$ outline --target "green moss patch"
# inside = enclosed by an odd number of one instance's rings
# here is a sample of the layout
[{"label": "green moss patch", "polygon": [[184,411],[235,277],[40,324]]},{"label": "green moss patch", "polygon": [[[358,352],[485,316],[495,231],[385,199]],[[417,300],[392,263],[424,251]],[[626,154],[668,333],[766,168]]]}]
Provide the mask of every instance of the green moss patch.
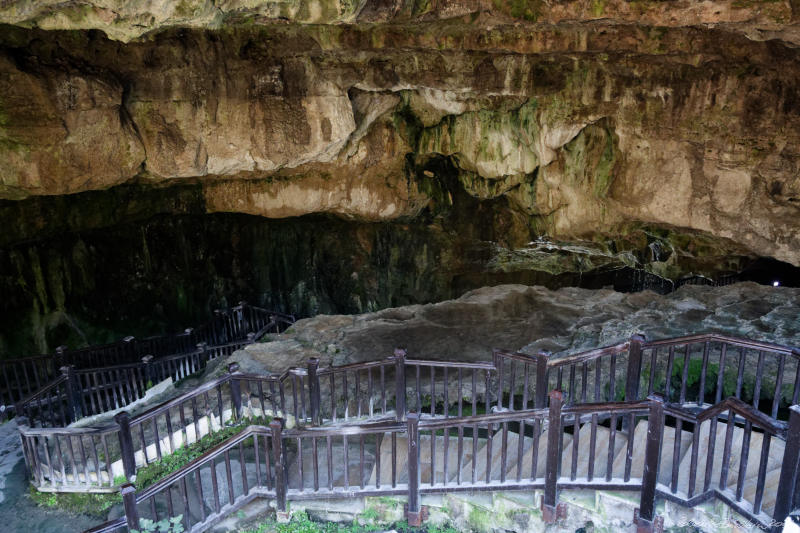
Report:
[{"label": "green moss patch", "polygon": [[375,525],[370,524],[366,525],[359,524],[358,519],[351,523],[327,522],[318,522],[313,520],[303,511],[299,511],[292,514],[292,520],[286,523],[279,523],[271,519],[263,521],[256,525],[246,529],[240,530],[240,533],[368,533],[393,529],[401,533],[459,533],[459,531],[451,526],[426,525],[421,528],[410,527],[406,521],[393,524]]},{"label": "green moss patch", "polygon": [[177,449],[171,454],[164,456],[160,459],[138,470],[136,476],[135,487],[140,491],[156,483],[170,474],[182,468],[208,451],[226,440],[240,433],[249,425],[267,425],[271,421],[271,417],[244,418],[235,425],[223,428],[223,429],[206,435],[194,443]]},{"label": "green moss patch", "polygon": [[64,493],[40,492],[31,486],[28,494],[37,505],[44,507],[63,510],[77,514],[83,514],[99,518],[105,519],[110,509],[116,504],[121,503],[121,497],[119,493],[104,493],[100,494],[78,493]]}]

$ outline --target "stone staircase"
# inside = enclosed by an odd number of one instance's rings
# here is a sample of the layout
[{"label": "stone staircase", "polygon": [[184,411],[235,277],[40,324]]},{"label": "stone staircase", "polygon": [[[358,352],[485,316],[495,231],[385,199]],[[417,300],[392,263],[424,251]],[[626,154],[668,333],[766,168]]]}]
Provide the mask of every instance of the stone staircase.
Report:
[{"label": "stone staircase", "polygon": [[[529,425],[520,447],[520,434],[509,429],[505,431],[506,460],[504,477],[502,456],[504,429],[495,424],[490,451],[485,429],[476,437],[468,433],[463,438],[460,462],[457,429],[451,429],[445,456],[445,435],[440,429],[437,433],[433,455],[430,432],[421,432],[419,449],[421,487],[436,485],[468,485],[472,484],[474,470],[475,485],[515,483],[521,464],[520,479],[530,479],[535,455],[536,461],[535,478],[544,479],[548,430],[544,428],[540,430],[536,449]],[[603,425],[597,425],[593,458],[591,451],[591,423],[585,423],[580,428],[577,440],[573,437],[571,424],[564,427],[560,478],[563,482],[589,480],[589,465],[593,462],[592,480],[622,484],[628,450],[629,432],[615,430],[611,459],[611,473],[607,476],[611,430]],[[775,501],[785,443],[778,438],[770,438],[762,510],[771,516]],[[692,457],[693,431],[680,431],[678,450],[678,476],[674,494],[683,499],[688,498]],[[764,434],[751,431],[742,499],[752,503],[755,496]],[[666,426],[663,433],[658,488],[664,493],[672,493],[673,460],[677,433],[675,428]],[[745,431],[736,425],[733,435],[726,490],[734,500],[739,476]],[[642,420],[634,426],[630,479],[636,484],[643,474],[647,420]],[[693,430],[699,431],[699,447],[693,496],[703,492],[709,444],[710,421],[704,421]],[[719,487],[727,425],[723,420],[717,424],[711,482],[711,489]],[[392,451],[391,435],[386,433],[380,442],[380,483],[391,483]],[[408,470],[406,462],[408,442],[404,433],[396,435],[397,484],[408,483]],[[377,471],[374,467],[366,484],[375,487]],[[574,476],[572,471],[573,449],[578,446]],[[447,463],[447,475],[445,479],[445,459]]]}]

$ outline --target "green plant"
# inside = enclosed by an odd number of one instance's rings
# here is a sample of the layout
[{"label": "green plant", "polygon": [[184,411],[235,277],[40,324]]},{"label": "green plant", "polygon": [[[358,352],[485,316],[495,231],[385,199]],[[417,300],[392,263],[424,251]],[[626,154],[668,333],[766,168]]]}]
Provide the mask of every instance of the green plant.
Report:
[{"label": "green plant", "polygon": [[171,454],[163,456],[159,459],[138,470],[136,476],[136,490],[142,490],[152,485],[201,456],[212,448],[243,431],[249,425],[268,425],[272,417],[254,417],[252,418],[242,418],[233,425],[225,427],[219,430],[208,434],[192,444],[178,448]]},{"label": "green plant", "polygon": [[148,519],[142,518],[139,521],[140,530],[132,530],[131,533],[182,533],[185,531],[182,521],[183,515],[166,519],[164,519],[158,522]]},{"label": "green plant", "polygon": [[394,508],[398,507],[401,504],[397,500],[391,497],[383,496],[381,496],[377,498],[377,500],[380,504]]},{"label": "green plant", "polygon": [[[468,521],[473,528],[479,531],[488,531],[491,527],[491,519],[488,512],[477,507],[473,507],[469,513]],[[446,533],[450,533],[448,530]]]},{"label": "green plant", "polygon": [[425,528],[426,533],[459,533],[459,530],[455,528],[449,524],[445,524],[443,525],[430,525]]},{"label": "green plant", "polygon": [[378,510],[373,507],[369,507],[359,516],[364,520],[370,522],[374,522],[379,518],[379,514]]},{"label": "green plant", "polygon": [[287,523],[278,523],[273,520],[263,522],[254,528],[245,530],[239,533],[368,533],[385,530],[385,528],[373,525],[361,525],[355,522],[347,524],[334,522],[314,522],[303,510],[293,513],[291,521]]},{"label": "green plant", "polygon": [[121,503],[121,498],[119,493],[97,493],[93,494],[83,493],[64,493],[40,492],[31,486],[29,490],[29,495],[36,504],[42,507],[57,509],[61,509],[76,514],[84,514],[95,517],[102,518],[106,517],[110,508],[116,504]]}]

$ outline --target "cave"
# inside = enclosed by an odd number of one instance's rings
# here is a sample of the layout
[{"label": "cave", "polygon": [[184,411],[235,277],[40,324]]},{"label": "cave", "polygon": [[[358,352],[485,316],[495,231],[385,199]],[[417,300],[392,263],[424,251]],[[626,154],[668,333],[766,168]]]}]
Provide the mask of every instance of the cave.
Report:
[{"label": "cave", "polygon": [[[263,522],[266,532],[291,527],[328,531],[332,520],[357,521],[352,532],[390,529],[498,531],[579,530],[618,526],[641,532],[720,523],[776,529],[800,505],[798,451],[792,444],[800,425],[800,129],[798,8],[795,1],[483,0],[309,0],[234,2],[9,1],[0,5],[0,518],[13,531],[130,531],[174,518],[188,531],[227,531]],[[336,501],[349,493],[361,508],[333,511],[313,498]],[[596,493],[594,508],[568,495]],[[615,490],[633,494],[633,500],[611,500]],[[492,494],[491,506],[473,494]]]}]

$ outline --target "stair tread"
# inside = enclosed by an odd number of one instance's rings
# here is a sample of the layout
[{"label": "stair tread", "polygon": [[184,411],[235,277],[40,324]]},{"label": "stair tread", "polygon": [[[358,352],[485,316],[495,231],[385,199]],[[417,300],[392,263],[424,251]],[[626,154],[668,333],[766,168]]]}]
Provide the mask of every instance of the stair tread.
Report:
[{"label": "stair tread", "polygon": [[[701,492],[704,484],[709,446],[711,421],[700,424],[694,493]],[[727,486],[735,488],[739,478],[739,471],[741,463],[744,429],[740,427],[734,427],[731,445],[731,455],[728,468]],[[763,441],[763,433],[751,432],[744,486],[755,485],[761,456],[761,449]],[[712,486],[718,485],[722,469],[722,457],[725,444],[727,425],[718,423],[714,440],[714,459],[712,468],[711,481]],[[677,490],[688,495],[692,456],[691,445],[683,455],[678,471]],[[779,439],[771,438],[770,443],[769,458],[767,465],[767,472],[780,467],[783,456],[784,443]],[[687,432],[690,443],[694,434]],[[755,486],[751,491],[755,494]]]},{"label": "stair tread", "polygon": [[[486,481],[487,464],[491,465],[491,481],[499,481],[501,477],[502,447],[503,430],[501,424],[493,433],[491,456],[488,457],[488,439],[478,438],[477,453],[473,458],[473,436],[465,436],[463,440],[461,477],[460,483],[471,482],[474,462],[477,483]],[[538,449],[533,449],[534,439],[529,435],[522,437],[522,454],[519,458],[520,436],[510,429],[507,433],[505,481],[516,480],[518,465],[522,465],[520,479],[530,479],[534,452],[537,458],[536,479],[544,476],[546,465],[547,430],[540,431]],[[781,439],[771,438],[765,480],[762,510],[770,514],[774,505],[785,444]],[[746,478],[743,487],[743,500],[752,502],[758,487],[757,480],[763,437],[763,433],[751,432]],[[678,451],[678,479],[676,491],[688,497],[693,435],[693,431],[681,430]],[[668,426],[663,428],[658,482],[670,487],[677,434],[676,428]],[[634,427],[630,461],[631,465],[630,476],[633,480],[642,477],[644,466],[648,420],[640,420]],[[697,425],[699,432],[699,452],[695,469],[695,484],[693,495],[699,494],[704,486],[709,433],[711,422],[707,421]],[[611,432],[607,426],[597,425],[593,479],[606,478],[607,454]],[[578,446],[575,479],[587,479],[590,458],[591,423],[584,423],[578,434]],[[734,427],[730,464],[726,487],[734,494],[738,479],[744,428]],[[627,454],[628,434],[621,431],[615,431],[612,467],[613,478],[623,478]],[[718,422],[716,431],[714,461],[711,480],[712,486],[718,486],[722,464],[721,452],[724,448],[727,424]],[[422,484],[431,483],[431,436],[422,434],[420,438],[420,475]],[[568,424],[562,440],[562,459],[560,477],[571,478],[572,454],[575,443]],[[447,483],[458,482],[458,437],[452,434],[449,438],[447,460],[448,469]],[[407,483],[407,442],[404,436],[397,435],[397,483]],[[391,483],[391,438],[387,433],[381,444],[381,483]],[[444,435],[436,435],[435,479],[436,485],[444,483]],[[374,467],[368,483],[374,484],[376,475]]]},{"label": "stair tread", "polygon": [[[608,466],[607,455],[610,444],[611,432],[609,428],[598,425],[596,428],[593,479],[606,476]],[[576,478],[587,478],[591,459],[591,436],[592,428],[589,422],[580,427],[577,440],[578,444],[577,462],[575,476]],[[562,456],[561,477],[570,477],[575,439],[570,439],[568,445],[565,440]],[[627,435],[621,432],[615,432],[612,456],[615,457],[624,450],[627,445]],[[616,475],[619,469],[614,468],[612,458],[612,473]],[[621,474],[616,476],[621,477]]]},{"label": "stair tread", "polygon": [[[665,426],[662,433],[659,474],[658,479],[659,483],[668,484],[671,477],[674,454],[674,444],[676,436],[676,428]],[[648,420],[641,420],[635,425],[633,451],[631,459],[631,478],[640,478],[643,472],[648,424]],[[679,459],[682,458],[691,445],[691,433],[682,431],[679,452]],[[627,451],[623,449],[614,459],[613,472],[624,472]]]}]

